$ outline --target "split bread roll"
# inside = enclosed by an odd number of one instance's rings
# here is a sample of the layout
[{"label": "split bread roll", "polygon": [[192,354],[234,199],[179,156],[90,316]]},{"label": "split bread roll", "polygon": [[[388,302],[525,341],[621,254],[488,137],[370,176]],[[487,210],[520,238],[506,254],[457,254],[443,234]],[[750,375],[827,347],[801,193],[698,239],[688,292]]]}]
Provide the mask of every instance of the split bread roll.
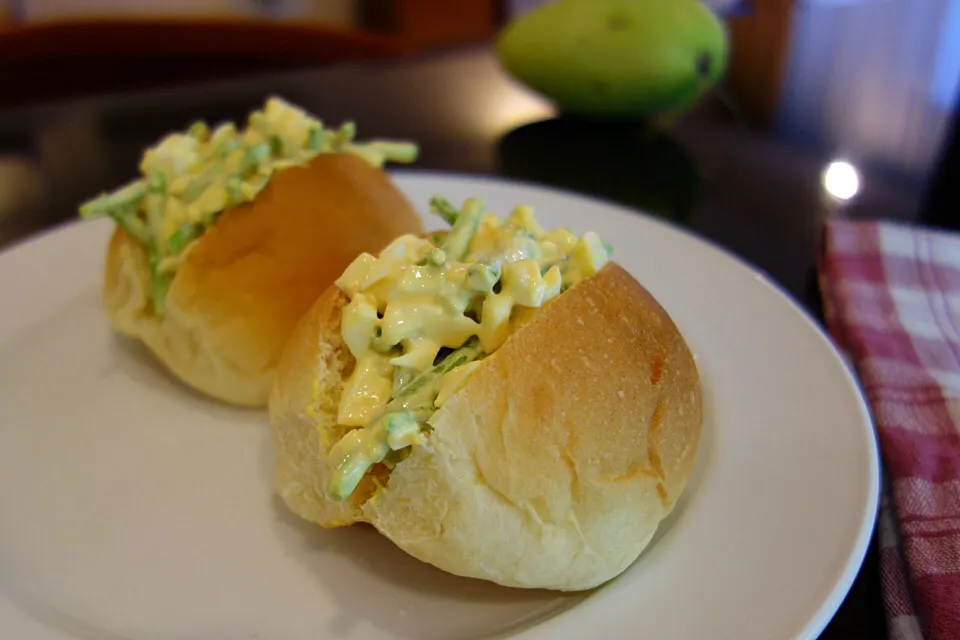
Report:
[{"label": "split bread roll", "polygon": [[227,209],[185,254],[167,289],[164,314],[157,316],[152,306],[148,249],[118,226],[107,249],[103,297],[108,318],[116,331],[141,341],[178,378],[200,392],[229,403],[246,406],[264,406],[283,347],[298,320],[359,252],[378,251],[398,234],[421,231],[421,220],[384,172],[352,154],[336,153],[317,155],[307,165],[279,170],[253,200]]},{"label": "split bread roll", "polygon": [[697,449],[702,419],[700,380],[694,360],[675,324],[650,293],[616,263],[609,262],[597,272],[549,301],[481,362],[465,382],[430,419],[427,439],[392,469],[376,464],[345,501],[329,500],[324,490],[333,472],[330,449],[349,429],[336,423],[344,381],[356,364],[341,335],[341,314],[349,299],[338,287],[330,287],[298,324],[280,362],[270,402],[271,431],[276,450],[275,484],[288,507],[307,520],[329,528],[367,521],[408,554],[453,574],[486,580],[512,587],[585,591],[616,577],[637,559],[685,488]]}]

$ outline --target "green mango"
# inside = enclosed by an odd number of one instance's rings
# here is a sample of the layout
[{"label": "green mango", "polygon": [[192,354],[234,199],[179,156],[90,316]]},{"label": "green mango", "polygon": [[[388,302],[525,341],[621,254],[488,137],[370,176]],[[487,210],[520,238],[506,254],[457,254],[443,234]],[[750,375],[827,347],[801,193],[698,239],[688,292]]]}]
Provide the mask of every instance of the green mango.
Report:
[{"label": "green mango", "polygon": [[729,48],[726,28],[712,10],[698,0],[559,0],[530,11],[508,24],[497,37],[496,52],[502,66],[519,81],[551,100],[565,113],[586,116],[615,118],[654,117],[681,112],[691,106],[722,77],[726,70]]}]

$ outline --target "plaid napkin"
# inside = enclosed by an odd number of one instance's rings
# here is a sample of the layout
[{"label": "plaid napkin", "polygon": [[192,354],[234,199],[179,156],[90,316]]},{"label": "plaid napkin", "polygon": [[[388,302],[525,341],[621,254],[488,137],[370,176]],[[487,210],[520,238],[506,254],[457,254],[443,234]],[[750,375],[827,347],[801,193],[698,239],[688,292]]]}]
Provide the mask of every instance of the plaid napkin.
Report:
[{"label": "plaid napkin", "polygon": [[883,222],[837,221],[829,222],[820,259],[820,283],[828,329],[853,362],[874,417],[886,477],[881,502],[878,529],[882,588],[891,639],[960,640],[960,236]]}]

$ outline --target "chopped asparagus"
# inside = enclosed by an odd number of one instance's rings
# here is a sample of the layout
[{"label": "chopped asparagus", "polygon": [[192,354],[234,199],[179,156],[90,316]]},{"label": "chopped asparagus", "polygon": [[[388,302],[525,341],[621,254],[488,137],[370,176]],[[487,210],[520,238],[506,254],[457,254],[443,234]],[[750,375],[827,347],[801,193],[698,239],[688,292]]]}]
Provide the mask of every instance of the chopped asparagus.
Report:
[{"label": "chopped asparagus", "polygon": [[307,147],[312,151],[321,151],[323,147],[325,136],[323,130],[319,127],[314,127],[309,130],[307,142]]},{"label": "chopped asparagus", "polygon": [[418,157],[419,149],[417,145],[410,143],[385,140],[374,140],[367,143],[366,146],[380,152],[387,161],[399,163],[414,163]]},{"label": "chopped asparagus", "polygon": [[183,193],[181,199],[185,203],[189,203],[196,200],[208,189],[212,182],[212,172],[207,172],[189,183]]},{"label": "chopped asparagus", "polygon": [[167,187],[165,173],[159,172],[149,176],[147,180],[147,192],[143,204],[147,226],[152,233],[154,250],[158,253],[158,261],[166,252],[167,239],[163,234],[165,204]]},{"label": "chopped asparagus", "polygon": [[196,121],[188,128],[188,135],[199,140],[206,140],[210,134],[209,128],[205,122],[201,121]]},{"label": "chopped asparagus", "polygon": [[160,316],[164,314],[165,310],[165,306],[166,294],[169,288],[171,280],[171,275],[162,273],[159,268],[161,257],[155,246],[151,244],[150,251],[150,266],[151,298],[155,315]]},{"label": "chopped asparagus", "polygon": [[116,222],[116,224],[138,241],[144,244],[150,243],[150,233],[143,221],[137,215],[135,210],[131,210],[111,209],[105,213]]},{"label": "chopped asparagus", "polygon": [[415,414],[409,411],[403,411],[384,415],[382,419],[386,434],[387,444],[391,450],[398,450],[410,445],[419,438],[420,432],[419,419]]},{"label": "chopped asparagus", "polygon": [[428,255],[426,260],[428,264],[439,267],[444,265],[446,262],[446,256],[445,252],[440,249],[433,249]]},{"label": "chopped asparagus", "polygon": [[433,403],[439,390],[439,384],[442,378],[446,373],[459,366],[475,359],[483,352],[478,339],[474,337],[469,340],[461,347],[452,352],[437,365],[415,377],[406,384],[400,387],[394,396],[386,406],[385,412],[394,412],[404,410],[417,412],[426,410],[428,415],[433,413]]},{"label": "chopped asparagus", "polygon": [[243,181],[237,176],[229,176],[225,182],[225,186],[228,197],[229,205],[235,205],[244,202],[246,198],[243,189]]},{"label": "chopped asparagus", "polygon": [[139,203],[146,193],[146,184],[144,180],[138,179],[109,194],[104,194],[80,206],[80,216],[85,217],[91,217],[106,214],[113,209]]},{"label": "chopped asparagus", "polygon": [[[212,128],[202,119],[191,123],[182,134],[166,136],[158,146],[145,152],[145,157],[155,161],[139,163],[142,177],[109,194],[103,194],[82,205],[79,212],[82,217],[106,215],[147,249],[151,260],[151,290],[164,293],[172,276],[157,271],[161,263],[166,271],[178,264],[175,256],[202,235],[225,208],[253,200],[276,172],[298,165],[320,153],[331,152],[354,153],[373,166],[380,167],[387,161],[413,162],[417,155],[417,146],[397,141],[377,140],[363,144],[354,142],[356,128],[353,122],[346,122],[336,130],[325,129],[322,122],[280,99],[271,97],[262,109],[251,114],[245,129],[240,132],[233,123],[225,123]],[[155,171],[164,166],[164,172]]]},{"label": "chopped asparagus", "polygon": [[484,210],[484,205],[482,201],[476,198],[468,198],[463,204],[451,231],[444,239],[440,247],[445,253],[448,260],[455,261],[462,260],[468,251],[469,245],[477,230]]},{"label": "chopped asparagus", "polygon": [[270,136],[268,141],[269,145],[270,153],[274,156],[282,156],[284,148],[284,144],[282,138],[276,134]]},{"label": "chopped asparagus", "polygon": [[169,244],[170,249],[174,254],[179,253],[191,242],[199,236],[202,230],[201,225],[188,223],[179,226],[170,239]]},{"label": "chopped asparagus", "polygon": [[[332,500],[344,501],[350,496],[371,466],[383,461],[392,449],[390,443],[396,433],[428,419],[434,412],[433,404],[439,391],[440,383],[444,374],[459,366],[477,358],[482,351],[478,339],[474,337],[431,369],[413,378],[408,382],[397,387],[395,377],[395,395],[376,419],[367,427],[348,433],[331,451],[331,455],[337,458],[338,462],[327,486],[327,494]],[[365,446],[349,446],[360,442],[364,442]]]},{"label": "chopped asparagus", "polygon": [[246,154],[242,160],[238,169],[238,172],[242,177],[258,169],[262,160],[270,156],[271,148],[269,143],[260,143],[249,148]]},{"label": "chopped asparagus", "polygon": [[338,151],[350,143],[354,138],[356,134],[356,128],[355,123],[351,121],[348,121],[343,123],[339,129],[334,134],[331,141],[334,149]]},{"label": "chopped asparagus", "polygon": [[166,175],[162,172],[157,172],[149,177],[147,181],[147,194],[165,194],[167,189]]},{"label": "chopped asparagus", "polygon": [[431,211],[443,218],[447,223],[453,226],[457,219],[459,212],[448,200],[440,196],[435,196],[430,199],[429,204]]},{"label": "chopped asparagus", "polygon": [[221,159],[226,157],[241,146],[241,141],[235,138],[225,140],[218,144],[214,151],[214,156]]},{"label": "chopped asparagus", "polygon": [[467,270],[466,283],[469,288],[473,291],[481,293],[488,293],[492,292],[494,287],[501,277],[501,268],[499,262],[494,262],[490,263],[476,263],[469,266]]},{"label": "chopped asparagus", "polygon": [[394,373],[394,378],[392,396],[396,396],[399,391],[412,380],[415,374],[414,370],[410,368],[401,366],[396,366]]}]

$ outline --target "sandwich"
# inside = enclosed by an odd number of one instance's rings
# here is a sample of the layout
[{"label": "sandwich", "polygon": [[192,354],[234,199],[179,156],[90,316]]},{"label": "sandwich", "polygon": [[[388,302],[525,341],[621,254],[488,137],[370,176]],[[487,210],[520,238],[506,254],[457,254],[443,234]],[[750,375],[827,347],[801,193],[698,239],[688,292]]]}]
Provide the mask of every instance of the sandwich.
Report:
[{"label": "sandwich", "polygon": [[486,211],[481,200],[469,198],[458,208],[440,197],[430,207],[451,225],[445,232],[401,235],[378,253],[360,253],[303,317],[284,349],[269,402],[270,428],[275,449],[274,483],[285,504],[300,517],[328,528],[367,522],[407,553],[446,572],[512,587],[575,591],[593,588],[618,576],[638,558],[685,489],[698,446],[702,422],[701,383],[692,353],[670,316],[634,277],[612,260],[612,249],[594,233],[543,229],[528,206],[517,206],[505,219]]},{"label": "sandwich", "polygon": [[352,122],[331,130],[304,111],[277,98],[269,98],[262,109],[252,113],[242,130],[229,121],[212,129],[202,121],[165,137],[142,155],[137,180],[80,206],[82,217],[109,216],[117,225],[106,250],[103,302],[114,331],[143,343],[176,378],[203,394],[233,405],[264,407],[284,344],[300,318],[358,253],[379,251],[399,234],[423,232],[420,218],[382,169],[385,162],[414,162],[418,147],[406,142],[383,140],[357,143]]}]

